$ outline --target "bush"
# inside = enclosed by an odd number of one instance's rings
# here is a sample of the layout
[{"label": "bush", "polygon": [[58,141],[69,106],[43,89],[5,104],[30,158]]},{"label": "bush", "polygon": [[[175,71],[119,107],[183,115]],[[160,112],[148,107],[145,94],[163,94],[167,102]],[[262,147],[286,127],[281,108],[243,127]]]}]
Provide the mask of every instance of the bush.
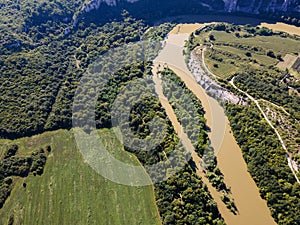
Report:
[{"label": "bush", "polygon": [[18,150],[18,146],[14,144],[12,145],[10,145],[4,155],[4,159],[10,158],[10,157],[15,155],[16,154]]},{"label": "bush", "polygon": [[279,54],[275,57],[280,61],[283,61],[282,56],[283,55]]},{"label": "bush", "polygon": [[[0,165],[0,208],[3,206],[6,200],[9,196],[11,192],[13,185],[13,181],[11,176],[24,177],[28,176],[31,171],[35,175],[41,175],[43,172],[47,157],[44,150],[42,148],[32,153],[31,156],[16,156],[14,155],[18,148],[18,145],[11,145],[8,150],[8,154],[6,154],[7,157],[1,160]],[[22,187],[26,188],[26,183],[24,182]],[[51,149],[50,145],[46,147]]]},{"label": "bush", "polygon": [[248,57],[252,57],[252,56],[251,52],[247,52],[244,54]]},{"label": "bush", "polygon": [[271,50],[270,49],[267,53],[267,57],[268,56],[272,58],[276,58],[275,53]]},{"label": "bush", "polygon": [[215,35],[210,34],[212,35],[209,35],[209,40],[214,41],[216,40],[214,36]]}]

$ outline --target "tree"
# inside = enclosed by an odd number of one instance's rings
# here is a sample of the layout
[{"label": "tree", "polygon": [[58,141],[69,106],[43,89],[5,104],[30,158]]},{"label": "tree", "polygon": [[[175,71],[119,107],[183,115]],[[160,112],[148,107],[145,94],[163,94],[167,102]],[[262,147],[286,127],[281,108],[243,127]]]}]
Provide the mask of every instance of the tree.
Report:
[{"label": "tree", "polygon": [[209,37],[210,42],[211,41],[215,41],[216,40],[213,34],[210,34]]},{"label": "tree", "polygon": [[248,57],[252,57],[252,56],[251,52],[247,52],[244,54]]},{"label": "tree", "polygon": [[175,215],[172,211],[171,214],[167,215],[166,216],[164,220],[164,224],[168,225],[168,224],[172,225],[170,224],[175,224],[176,220],[175,222]]},{"label": "tree", "polygon": [[277,54],[276,58],[280,61],[283,61],[282,56],[281,54]]},{"label": "tree", "polygon": [[267,53],[267,57],[268,56],[272,58],[276,58],[275,53],[271,50],[270,49]]}]

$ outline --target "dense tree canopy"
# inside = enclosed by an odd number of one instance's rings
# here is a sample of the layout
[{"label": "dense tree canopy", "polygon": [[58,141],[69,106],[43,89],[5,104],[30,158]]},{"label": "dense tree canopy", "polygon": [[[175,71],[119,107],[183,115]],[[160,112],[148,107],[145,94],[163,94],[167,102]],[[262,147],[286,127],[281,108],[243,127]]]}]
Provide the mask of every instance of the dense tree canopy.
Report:
[{"label": "dense tree canopy", "polygon": [[296,181],[287,164],[286,154],[271,127],[262,118],[257,108],[253,104],[249,107],[244,107],[233,105],[227,105],[227,112],[233,131],[238,143],[242,149],[244,158],[247,162],[249,171],[259,188],[262,197],[266,200],[268,205],[275,220],[279,224],[291,224],[296,225],[300,223],[300,213],[299,209],[300,205],[300,186]]}]

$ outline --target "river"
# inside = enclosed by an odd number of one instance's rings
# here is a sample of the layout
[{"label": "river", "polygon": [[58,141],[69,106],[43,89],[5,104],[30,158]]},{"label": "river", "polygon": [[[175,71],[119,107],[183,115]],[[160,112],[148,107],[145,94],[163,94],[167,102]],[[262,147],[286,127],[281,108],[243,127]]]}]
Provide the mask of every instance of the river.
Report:
[{"label": "river", "polygon": [[[247,170],[247,166],[243,158],[242,153],[233,135],[227,118],[223,109],[216,100],[208,96],[202,88],[196,81],[188,69],[185,62],[185,56],[183,55],[184,45],[189,36],[189,34],[205,24],[180,24],[173,29],[168,36],[165,46],[155,60],[154,65],[162,64],[166,65],[178,75],[201,102],[205,112],[205,117],[207,121],[207,125],[210,129],[209,135],[212,145],[217,153],[218,165],[224,175],[226,185],[230,187],[239,213],[236,216],[229,211],[221,200],[219,194],[208,183],[208,188],[217,204],[220,212],[225,221],[229,225],[270,225],[276,224],[273,219],[265,201],[260,196],[258,188]],[[170,117],[171,123],[180,126],[168,102],[162,104]],[[208,182],[206,179],[202,179],[207,184]],[[203,174],[198,174],[203,178]],[[195,157],[194,159],[199,160]]]}]

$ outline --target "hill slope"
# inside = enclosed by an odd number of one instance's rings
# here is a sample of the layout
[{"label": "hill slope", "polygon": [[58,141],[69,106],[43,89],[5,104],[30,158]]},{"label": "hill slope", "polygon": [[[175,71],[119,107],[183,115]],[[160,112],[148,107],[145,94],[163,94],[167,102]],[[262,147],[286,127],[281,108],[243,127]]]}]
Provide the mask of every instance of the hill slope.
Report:
[{"label": "hill slope", "polygon": [[[45,170],[43,176],[30,176],[26,178],[14,178],[15,184],[11,195],[0,212],[0,224],[7,224],[10,217],[14,219],[14,224],[99,224],[103,225],[112,224],[150,224],[148,225],[160,224],[152,186],[139,187],[135,187],[120,185],[104,178],[98,174],[84,162],[81,154],[78,150],[72,132],[64,130],[50,132],[28,138],[18,139],[12,142],[19,145],[19,154],[20,154],[45,145],[52,145],[51,153],[47,160]],[[113,134],[111,130],[106,129],[98,131],[102,140],[114,153],[118,157],[127,162],[137,165],[138,161],[130,154],[122,150],[122,147]],[[1,147],[13,141],[1,140]],[[22,185],[23,182],[27,184],[25,189]]]}]

